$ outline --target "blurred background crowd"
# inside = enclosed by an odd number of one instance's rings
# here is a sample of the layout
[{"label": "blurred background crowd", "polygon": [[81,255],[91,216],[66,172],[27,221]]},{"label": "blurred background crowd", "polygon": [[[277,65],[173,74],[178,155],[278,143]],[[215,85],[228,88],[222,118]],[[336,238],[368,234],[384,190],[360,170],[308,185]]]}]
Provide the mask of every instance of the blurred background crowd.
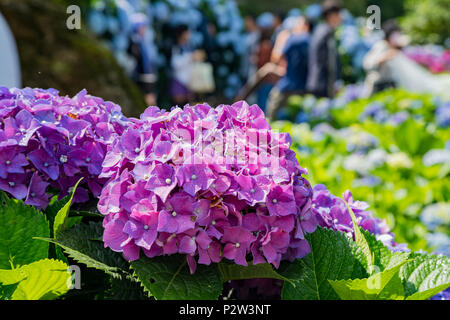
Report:
[{"label": "blurred background crowd", "polygon": [[[294,7],[269,11],[258,12],[249,8],[256,1],[184,0],[153,1],[137,0],[102,0],[90,2],[86,10],[87,24],[94,33],[108,45],[119,63],[144,93],[146,105],[181,105],[195,101],[206,101],[211,104],[244,99],[251,103],[257,103],[272,120],[279,117],[278,113],[291,95],[310,93],[318,97],[333,97],[347,83],[365,81],[365,96],[389,87],[402,86],[415,91],[445,92],[447,86],[431,81],[428,85],[412,83],[407,79],[424,76],[420,69],[417,74],[411,74],[410,68],[415,66],[396,54],[401,51],[414,61],[426,66],[433,72],[450,71],[450,51],[439,45],[422,47],[410,46],[410,36],[404,34],[395,18],[379,20],[378,29],[370,30],[366,22],[369,15],[365,12],[358,19],[350,12],[352,3],[347,6],[339,1],[329,1],[307,4],[299,0]],[[392,60],[402,60],[406,64],[403,69],[397,67],[398,62],[388,64]],[[385,4],[380,2],[380,13],[384,11]],[[447,77],[445,84],[450,84]]]},{"label": "blurred background crowd", "polygon": [[[290,95],[310,93],[318,97],[334,97],[347,83],[365,83],[365,94],[369,95],[386,87],[401,86],[411,90],[442,93],[445,89],[440,77],[438,82],[422,69],[406,72],[411,66],[420,65],[432,74],[450,71],[448,2],[441,0],[427,1],[418,5],[416,1],[320,1],[298,0],[271,1],[233,0],[81,0],[75,2],[82,8],[82,28],[87,37],[93,34],[96,42],[107,48],[125,76],[135,84],[139,91],[127,88],[140,103],[123,102],[132,113],[138,114],[142,104],[166,107],[198,101],[207,101],[212,105],[242,99],[258,104],[271,119],[283,117],[282,109]],[[69,86],[70,80],[64,79],[74,66],[71,60],[40,47],[46,42],[65,37],[62,23],[68,16],[63,5],[70,3],[63,0],[42,1],[28,0],[19,4],[15,1],[0,0],[0,10],[10,23],[21,53],[24,84],[57,87],[72,95],[74,85]],[[78,40],[68,39],[69,47],[80,55],[72,60],[95,59],[89,63],[96,64],[95,58],[84,58],[78,47],[90,52],[98,50],[81,39],[78,33]],[[378,5],[381,13],[379,29],[367,28],[367,20],[371,14],[365,11],[370,4]],[[29,17],[32,21],[27,21],[27,15],[34,8],[41,12],[62,13],[57,19]],[[429,85],[407,81],[414,75],[431,78]],[[108,81],[109,87],[128,87],[127,80]],[[34,37],[35,48],[24,48],[23,37]],[[48,68],[44,65],[28,67],[36,60],[44,61],[50,59]],[[110,72],[111,66],[96,67],[98,75]],[[392,67],[386,61],[401,60]],[[28,58],[22,51],[33,50]],[[114,94],[106,94],[106,98],[116,98]],[[59,41],[51,49],[66,41]],[[103,92],[94,88],[94,94]],[[405,61],[404,56],[416,64]],[[448,84],[448,76],[443,83]]]}]

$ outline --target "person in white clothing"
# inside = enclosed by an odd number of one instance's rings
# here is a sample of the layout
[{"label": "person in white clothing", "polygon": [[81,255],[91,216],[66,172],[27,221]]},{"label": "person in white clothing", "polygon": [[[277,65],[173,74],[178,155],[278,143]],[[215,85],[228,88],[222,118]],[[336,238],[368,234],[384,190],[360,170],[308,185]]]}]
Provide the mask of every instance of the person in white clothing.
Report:
[{"label": "person in white clothing", "polygon": [[371,95],[390,87],[396,87],[396,84],[393,78],[390,61],[399,53],[401,48],[408,44],[408,40],[402,33],[400,29],[392,19],[384,23],[382,27],[384,34],[384,39],[376,42],[369,52],[366,55],[363,62],[363,66],[367,74],[365,84],[366,95],[370,96]]},{"label": "person in white clothing", "polygon": [[390,87],[395,87],[402,88],[410,92],[423,93],[431,93],[446,99],[450,99],[450,94],[448,89],[450,86],[450,75],[446,74],[433,74],[428,70],[406,56],[401,50],[409,43],[409,38],[403,34],[395,22],[391,20],[384,23],[382,27],[385,35],[384,39],[376,43],[364,58],[363,65],[367,73],[365,84],[365,95],[369,96]]},{"label": "person in white clothing", "polygon": [[205,53],[201,50],[193,50],[189,44],[191,34],[189,28],[185,25],[180,25],[175,30],[176,43],[172,49],[171,63],[172,73],[172,79],[170,87],[171,95],[174,103],[180,106],[192,101],[195,97],[195,94],[189,90],[189,83],[191,79],[191,70],[192,62],[199,61],[203,61],[205,58]]}]

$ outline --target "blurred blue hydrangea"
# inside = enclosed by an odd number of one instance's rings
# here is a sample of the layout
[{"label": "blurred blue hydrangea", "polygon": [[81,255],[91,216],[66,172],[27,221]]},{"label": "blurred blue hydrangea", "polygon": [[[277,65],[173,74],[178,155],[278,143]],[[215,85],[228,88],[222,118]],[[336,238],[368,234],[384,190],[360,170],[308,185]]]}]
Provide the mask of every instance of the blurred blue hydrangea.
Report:
[{"label": "blurred blue hydrangea", "polygon": [[321,16],[322,10],[320,4],[312,4],[305,9],[305,15],[311,19],[317,20]]},{"label": "blurred blue hydrangea", "polygon": [[88,18],[88,25],[91,30],[97,35],[101,35],[102,34],[106,31],[107,27],[107,20],[103,13],[97,10],[93,10],[89,13]]},{"label": "blurred blue hydrangea", "polygon": [[431,204],[425,207],[422,212],[420,218],[423,224],[426,225],[429,230],[434,230],[440,226],[445,226],[450,227],[450,203],[439,202],[439,203]]},{"label": "blurred blue hydrangea", "polygon": [[434,249],[433,253],[447,255],[445,256],[450,256],[450,238],[447,234],[439,232],[435,232],[437,233],[430,233],[426,235],[426,238],[428,246],[437,249]]},{"label": "blurred blue hydrangea", "polygon": [[165,22],[169,20],[170,16],[170,9],[166,3],[159,1],[153,4],[154,17],[160,21]]},{"label": "blurred blue hydrangea", "polygon": [[287,17],[298,17],[302,15],[302,11],[298,8],[293,8],[289,10],[287,14]]},{"label": "blurred blue hydrangea", "polygon": [[448,102],[441,105],[436,109],[435,116],[436,122],[440,127],[445,128],[449,127],[450,125],[450,102]]},{"label": "blurred blue hydrangea", "polygon": [[262,28],[272,28],[274,24],[274,16],[272,13],[268,12],[265,12],[258,16],[256,21],[259,27]]}]

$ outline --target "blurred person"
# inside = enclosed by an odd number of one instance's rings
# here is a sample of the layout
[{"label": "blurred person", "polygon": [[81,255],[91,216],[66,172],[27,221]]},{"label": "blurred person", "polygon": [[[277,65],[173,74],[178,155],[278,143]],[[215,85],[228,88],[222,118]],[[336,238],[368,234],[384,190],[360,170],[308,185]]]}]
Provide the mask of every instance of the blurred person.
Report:
[{"label": "blurred person", "polygon": [[263,29],[261,33],[260,42],[259,40],[257,55],[257,67],[258,69],[262,67],[267,63],[270,62],[272,53],[273,45],[271,40],[271,36],[272,30],[270,29]]},{"label": "blurred person", "polygon": [[277,83],[270,92],[267,107],[267,116],[270,120],[274,120],[277,112],[286,102],[289,97],[294,94],[305,94],[308,71],[308,53],[310,38],[310,33],[312,29],[312,23],[307,17],[299,17],[296,24],[292,30],[282,50],[282,58],[285,63],[285,67],[283,71],[284,75]]},{"label": "blurred person", "polygon": [[219,46],[216,39],[217,31],[217,26],[213,22],[206,20],[206,17],[203,17],[205,23],[201,26],[202,33],[204,37],[204,47],[208,61],[212,63],[216,67],[220,58],[220,54],[217,52],[220,52]]},{"label": "blurred person", "polygon": [[285,73],[285,62],[282,58],[282,54],[283,48],[292,32],[292,29],[296,24],[298,17],[287,17],[283,23],[283,29],[281,30],[276,38],[273,48],[270,55],[270,61],[261,66],[253,75],[249,77],[247,81],[235,98],[235,100],[247,100],[249,96],[263,84],[268,79],[275,82],[279,80]]},{"label": "blurred person", "polygon": [[312,35],[309,50],[309,61],[307,87],[308,91],[318,97],[334,97],[336,90],[336,84],[340,77],[340,67],[336,41],[334,37],[334,33],[336,29],[342,22],[341,11],[341,7],[340,3],[334,0],[326,0],[322,6],[322,17],[324,21],[318,25]]},{"label": "blurred person", "polygon": [[410,92],[425,93],[430,93],[441,97],[445,100],[450,99],[450,94],[448,89],[450,86],[450,74],[434,74],[416,62],[410,59],[404,54],[402,50],[409,42],[409,37],[405,36],[394,20],[389,20],[384,23],[382,27],[384,34],[384,39],[377,42],[367,54],[364,59],[364,67],[367,71],[365,86],[365,94],[370,95],[391,87],[400,87]]},{"label": "blurred person", "polygon": [[136,65],[132,77],[144,95],[146,105],[153,106],[157,104],[156,86],[155,86],[157,78],[156,71],[151,60],[151,53],[145,41],[145,37],[149,23],[147,17],[143,14],[138,13],[131,16],[132,32],[128,52],[136,61]]},{"label": "blurred person", "polygon": [[172,49],[171,59],[172,77],[170,88],[170,92],[174,103],[181,106],[191,101],[195,98],[195,94],[189,90],[189,83],[191,79],[191,63],[197,61],[203,61],[205,58],[205,53],[201,50],[193,50],[190,45],[190,41],[191,33],[187,25],[179,25],[174,29],[175,43]]},{"label": "blurred person", "polygon": [[275,13],[274,16],[273,26],[274,30],[273,34],[271,38],[273,44],[275,44],[277,38],[280,32],[284,29],[283,24],[283,23],[286,18],[286,14],[285,12],[280,10]]},{"label": "blurred person", "polygon": [[395,87],[397,86],[394,80],[391,66],[388,62],[395,58],[403,47],[407,44],[407,40],[394,20],[388,20],[381,26],[384,34],[384,39],[380,40],[374,44],[370,51],[365,55],[363,62],[363,67],[366,71],[365,88],[365,94],[369,96],[385,89]]},{"label": "blurred person", "polygon": [[297,26],[300,17],[297,16],[293,17],[288,17],[283,21],[282,30],[278,33],[274,43],[274,47],[272,51],[271,58],[271,62],[278,64],[283,63],[282,58],[283,54],[282,52],[285,45],[287,41],[292,33],[293,28]]},{"label": "blurred person", "polygon": [[[258,46],[257,59],[257,65],[258,71],[271,61],[271,57],[273,46],[271,39],[272,29],[270,28],[264,28],[261,32],[261,36],[260,41]],[[261,82],[257,92],[257,104],[261,109],[265,110],[267,100],[271,89],[278,79],[270,76],[269,76],[264,79]]]},{"label": "blurred person", "polygon": [[242,74],[245,78],[249,78],[256,72],[257,68],[257,58],[258,44],[260,39],[261,33],[259,28],[257,24],[255,16],[251,15],[244,16],[244,24],[246,32],[245,41],[244,45],[245,49],[244,53],[242,56]]}]

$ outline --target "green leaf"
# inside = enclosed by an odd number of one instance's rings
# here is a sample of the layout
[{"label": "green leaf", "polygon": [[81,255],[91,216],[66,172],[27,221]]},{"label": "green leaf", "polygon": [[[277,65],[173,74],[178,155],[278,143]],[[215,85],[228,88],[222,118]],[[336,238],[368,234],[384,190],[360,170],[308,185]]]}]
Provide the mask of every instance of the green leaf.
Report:
[{"label": "green leaf", "polygon": [[12,296],[18,285],[18,283],[14,283],[16,284],[8,285],[1,285],[0,283],[0,300],[11,300],[12,298]]},{"label": "green leaf", "polygon": [[51,233],[50,236],[52,237],[54,236],[53,232],[54,228],[54,221],[57,214],[64,206],[69,200],[70,199],[70,195],[67,196],[60,200],[58,200],[58,196],[54,196],[50,201],[49,205],[47,206],[43,212],[46,216],[49,223]]},{"label": "green leaf", "polygon": [[80,211],[76,210],[78,211],[70,211],[70,214],[74,216],[75,217],[80,217],[97,218],[101,218],[103,219],[104,217],[105,216],[100,213],[95,211],[88,211],[84,210]]},{"label": "green leaf", "polygon": [[221,279],[219,275],[217,264],[212,264],[208,266],[198,265],[195,273],[191,275],[184,255],[172,255],[152,258],[144,257],[136,261],[131,262],[131,266],[134,270],[137,277],[148,292],[158,300],[175,300],[179,299],[188,300],[216,300],[222,292],[223,288]]},{"label": "green leaf", "polygon": [[375,274],[367,279],[361,279],[337,281],[329,281],[341,299],[356,300],[367,300],[371,299],[388,300],[398,299],[415,300],[425,300],[450,287],[450,258],[442,256],[412,253],[409,260],[405,260],[406,254],[402,253],[393,253],[388,266],[394,266],[386,268],[383,272]]},{"label": "green leaf", "polygon": [[70,229],[76,225],[80,224],[82,221],[83,217],[81,216],[77,216],[73,217],[69,217],[67,220],[67,229]]},{"label": "green leaf", "polygon": [[407,297],[406,300],[427,300],[440,292],[445,290],[450,287],[450,283],[446,283],[424,291],[418,292],[417,292]]},{"label": "green leaf", "polygon": [[289,279],[281,275],[275,271],[272,265],[266,263],[264,264],[256,264],[258,265],[249,264],[247,267],[235,264],[227,263],[223,262],[218,264],[218,266],[222,282],[226,282],[232,280],[240,280],[247,279],[264,278],[277,279],[291,282],[291,284],[295,286],[295,283]]},{"label": "green leaf", "polygon": [[49,244],[34,240],[33,237],[49,237],[49,227],[48,222],[43,214],[32,207],[25,205],[22,201],[11,199],[4,193],[0,191],[0,269],[10,269],[12,264],[16,266],[24,265],[48,257]]},{"label": "green leaf", "polygon": [[378,296],[378,300],[404,300],[404,290],[402,282],[399,276],[399,273],[396,273],[393,277],[387,284],[380,294]]},{"label": "green leaf", "polygon": [[77,225],[71,229],[61,231],[56,239],[40,239],[54,243],[62,248],[64,252],[77,261],[84,264],[89,267],[101,270],[114,277],[120,278],[128,273],[129,267],[128,263],[123,258],[121,254],[113,251],[108,248],[104,248],[104,245],[102,241],[103,228],[101,222],[91,222],[88,224],[83,224]]},{"label": "green leaf", "polygon": [[295,287],[288,282],[284,283],[282,294],[282,299],[293,300],[334,300],[339,298],[327,280],[334,280],[354,278],[363,278],[368,276],[365,270],[365,260],[360,248],[357,246],[353,240],[348,238],[345,234],[324,228],[319,227],[313,234],[306,235],[312,251],[304,258],[295,260],[293,263],[283,262],[277,272],[295,283]]},{"label": "green leaf", "polygon": [[[57,200],[58,197],[56,196],[51,199],[50,203],[44,211],[45,215],[46,215],[49,222],[50,228],[50,235],[53,239],[54,235],[54,225],[55,219],[57,215],[61,210],[71,199],[71,195],[69,195],[60,200]],[[61,247],[55,246],[54,244],[50,244],[50,250],[49,257],[58,259],[68,263],[67,259],[64,255],[62,251]],[[81,222],[82,218],[77,216],[71,217],[69,216],[67,219],[67,225],[66,229],[69,229],[79,222]],[[72,213],[72,211],[69,212]]]},{"label": "green leaf", "polygon": [[360,228],[361,232],[365,238],[368,245],[373,258],[374,271],[378,272],[395,266],[400,263],[404,261],[408,258],[408,253],[398,252],[393,253],[380,241],[376,239],[375,235],[366,230]]},{"label": "green leaf", "polygon": [[126,278],[119,279],[110,277],[110,288],[106,292],[105,299],[112,300],[149,300],[148,296],[142,287],[140,282],[136,280],[132,279]]},{"label": "green leaf", "polygon": [[54,299],[65,293],[69,290],[71,283],[71,274],[68,270],[68,266],[64,263],[57,260],[44,259],[13,270],[5,270],[2,276],[2,281],[6,275],[5,285],[10,284],[21,278],[10,298],[14,300],[47,300]]},{"label": "green leaf", "polygon": [[450,258],[440,255],[420,254],[414,253],[409,256],[414,259],[405,265],[403,267],[400,271],[400,277],[403,283],[405,291],[405,295],[408,300],[428,299],[439,292],[444,290],[450,286]]},{"label": "green leaf", "polygon": [[71,195],[68,202],[60,209],[56,215],[54,222],[53,229],[53,233],[54,237],[57,237],[59,232],[61,232],[67,228],[67,223],[69,215],[70,207],[71,206],[74,195],[79,184],[83,179],[82,177],[76,184],[73,188]]},{"label": "green leaf", "polygon": [[0,300],[11,300],[13,294],[17,287],[19,282],[26,278],[26,273],[18,269],[6,270],[0,269]]},{"label": "green leaf", "polygon": [[349,213],[350,213],[353,224],[354,231],[355,235],[355,240],[356,244],[360,247],[365,257],[367,262],[368,270],[369,274],[372,274],[374,271],[373,267],[374,265],[374,258],[373,253],[370,249],[369,245],[359,226],[358,225],[356,217],[353,211],[350,207],[348,203],[345,201]]},{"label": "green leaf", "polygon": [[3,285],[10,285],[15,284],[21,281],[27,277],[26,273],[22,270],[18,268],[10,270],[8,270],[0,269],[0,283]]},{"label": "green leaf", "polygon": [[404,292],[403,290],[403,286],[398,276],[399,269],[408,261],[403,261],[395,266],[380,272],[376,273],[369,277],[361,279],[335,280],[328,280],[334,290],[342,300],[365,300],[394,299],[403,299]]},{"label": "green leaf", "polygon": [[[436,137],[429,133],[426,129],[424,123],[420,123],[412,119],[408,119],[399,126],[395,128],[394,135],[395,142],[399,149],[405,152],[410,155],[421,155],[425,154],[428,150],[432,149],[436,142]],[[414,137],[413,139],[410,137]]]}]

